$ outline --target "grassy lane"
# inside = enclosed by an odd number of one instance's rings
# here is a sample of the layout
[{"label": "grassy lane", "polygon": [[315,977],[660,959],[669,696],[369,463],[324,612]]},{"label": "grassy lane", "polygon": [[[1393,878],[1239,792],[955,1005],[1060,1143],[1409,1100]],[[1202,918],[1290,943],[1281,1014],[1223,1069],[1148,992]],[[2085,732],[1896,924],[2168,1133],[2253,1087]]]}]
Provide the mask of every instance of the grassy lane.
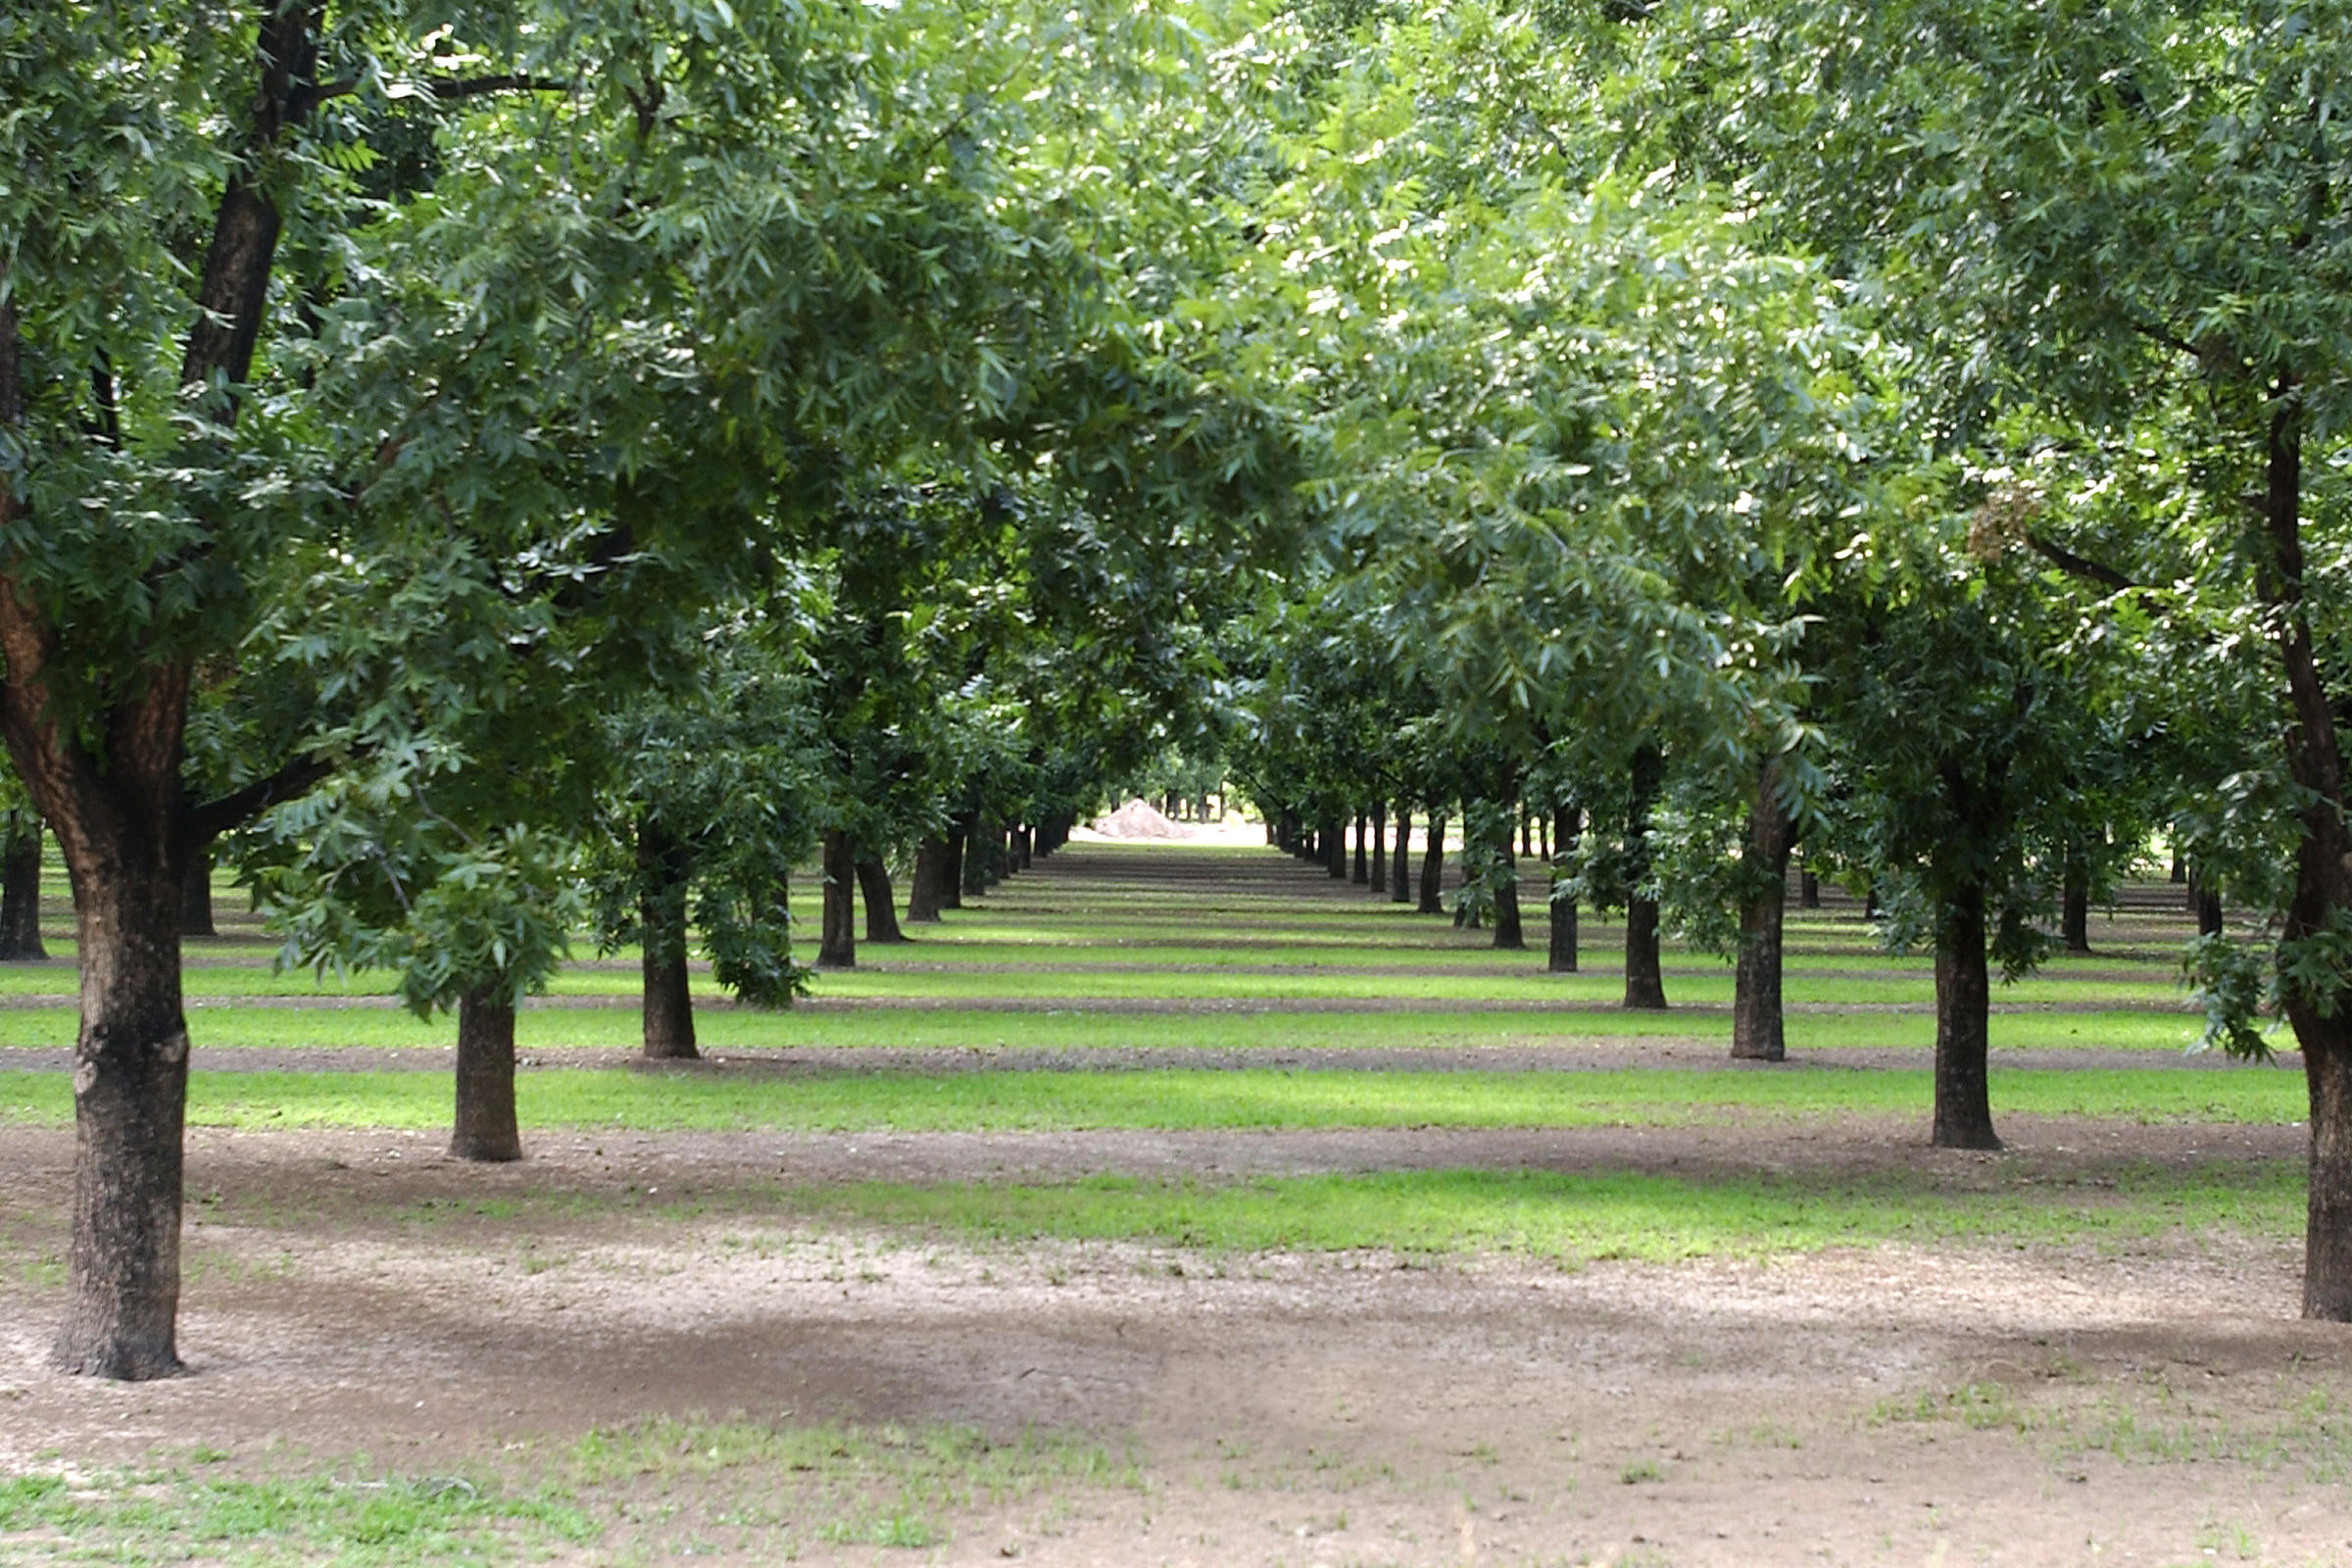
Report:
[{"label": "grassy lane", "polygon": [[[551,1069],[525,1073],[518,1098],[523,1123],[538,1128],[882,1130],[986,1132],[1129,1128],[1506,1128],[1706,1124],[1758,1115],[1787,1119],[1921,1113],[1932,1100],[1927,1071],[1660,1072],[1642,1069],[1579,1072],[1216,1071],[885,1073],[790,1077]],[[2293,1124],[2304,1114],[2301,1075],[2283,1071],[2212,1072],[2072,1070],[1999,1073],[1993,1083],[1995,1112],[2171,1122]],[[191,1124],[238,1127],[317,1126],[421,1129],[447,1125],[450,1088],[439,1074],[409,1072],[195,1072],[187,1112]],[[0,1119],[61,1125],[71,1120],[71,1091],[61,1073],[0,1072]]]}]

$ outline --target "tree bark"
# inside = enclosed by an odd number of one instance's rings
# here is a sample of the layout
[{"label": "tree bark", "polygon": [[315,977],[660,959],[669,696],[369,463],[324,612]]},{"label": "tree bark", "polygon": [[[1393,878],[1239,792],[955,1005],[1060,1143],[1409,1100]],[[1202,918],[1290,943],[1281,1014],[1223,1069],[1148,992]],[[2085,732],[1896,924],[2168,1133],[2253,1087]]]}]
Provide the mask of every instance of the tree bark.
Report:
[{"label": "tree bark", "polygon": [[1939,914],[1936,961],[1936,1018],[1933,1145],[1939,1148],[1997,1150],[2003,1147],[1994,1132],[1989,1108],[1987,1060],[1989,990],[1984,891],[1981,883],[1964,883]]},{"label": "tree bark", "polygon": [[855,909],[857,893],[854,850],[846,832],[828,829],[822,836],[821,863],[823,887],[819,964],[840,969],[856,966]]},{"label": "tree bark", "polygon": [[2225,925],[2223,902],[2220,895],[2192,870],[2188,882],[2188,901],[2190,911],[2194,914],[2200,936],[2220,935]]},{"label": "tree bark", "polygon": [[514,1161],[521,1157],[515,1103],[514,1008],[511,1002],[486,991],[466,994],[459,1004],[453,1135],[449,1152],[456,1158],[484,1162]]},{"label": "tree bark", "polygon": [[[1574,973],[1579,969],[1579,932],[1577,904],[1573,898],[1560,897],[1556,889],[1549,905],[1550,925],[1546,970],[1556,973]],[[1551,833],[1556,855],[1564,856],[1574,849],[1581,833],[1581,808],[1570,805],[1561,805],[1554,808]]]},{"label": "tree bark", "polygon": [[1359,810],[1354,817],[1354,844],[1353,864],[1350,880],[1354,885],[1367,886],[1369,882],[1368,813]]},{"label": "tree bark", "polygon": [[0,852],[0,961],[40,960],[47,956],[40,930],[39,906],[43,828],[37,815],[24,811],[25,828],[10,837]]},{"label": "tree bark", "polygon": [[965,816],[954,819],[946,839],[947,851],[946,871],[940,886],[942,910],[962,908],[963,883],[971,817]]},{"label": "tree bark", "polygon": [[906,919],[909,923],[937,923],[947,904],[947,886],[954,878],[954,863],[949,840],[945,836],[925,837],[917,844],[915,863],[910,876],[909,899]]},{"label": "tree bark", "polygon": [[1786,1056],[1783,1006],[1783,924],[1788,863],[1794,840],[1794,825],[1780,798],[1777,760],[1762,768],[1748,825],[1747,857],[1758,878],[1755,894],[1741,910],[1740,946],[1736,961],[1734,1024],[1731,1054],[1735,1058],[1779,1061]]},{"label": "tree bark", "polygon": [[689,982],[686,908],[686,877],[683,852],[671,837],[649,818],[640,821],[635,845],[640,894],[642,1003],[642,1054],[650,1059],[691,1059],[698,1056]]},{"label": "tree bark", "polygon": [[2086,955],[2090,953],[2087,931],[2089,893],[2089,866],[2087,858],[2079,852],[2070,851],[2066,856],[2062,873],[2061,937],[2064,950],[2070,954]]},{"label": "tree bark", "polygon": [[1410,903],[1412,898],[1409,871],[1410,810],[1401,801],[1396,808],[1395,821],[1396,825],[1390,879],[1390,902],[1396,904]]},{"label": "tree bark", "polygon": [[1507,815],[1501,818],[1501,830],[1497,847],[1506,873],[1494,891],[1494,908],[1492,947],[1497,950],[1524,951],[1525,943],[1518,886],[1517,859],[1513,852],[1513,832],[1511,819]]},{"label": "tree bark", "polygon": [[1445,813],[1433,811],[1429,821],[1420,872],[1416,912],[1429,914],[1444,913],[1443,891],[1444,851],[1446,819]]},{"label": "tree bark", "polygon": [[1659,912],[1656,901],[1636,891],[1648,878],[1650,859],[1646,836],[1651,808],[1663,781],[1663,757],[1655,746],[1645,744],[1637,750],[1631,762],[1631,791],[1627,828],[1629,845],[1624,1008],[1642,1010],[1664,1009],[1668,1004],[1663,989],[1659,940]]},{"label": "tree bark", "polygon": [[1024,872],[1032,867],[1034,856],[1032,829],[1025,825],[1014,829],[1012,833],[1012,858],[1015,868]]},{"label": "tree bark", "polygon": [[1800,872],[1799,885],[1799,907],[1807,909],[1818,909],[1822,907],[1820,884],[1818,876],[1811,870],[1809,864]]},{"label": "tree bark", "polygon": [[191,853],[183,881],[183,896],[180,930],[183,937],[214,937],[218,934],[214,918],[211,890],[212,856],[208,847]]},{"label": "tree bark", "polygon": [[1345,819],[1334,816],[1325,818],[1319,832],[1319,844],[1323,851],[1328,877],[1335,880],[1345,880],[1348,874]]},{"label": "tree bark", "polygon": [[1386,801],[1374,803],[1370,812],[1371,837],[1369,851],[1369,891],[1376,895],[1386,893],[1388,885],[1388,861],[1386,838],[1388,813]]},{"label": "tree bark", "polygon": [[886,864],[879,855],[857,857],[855,868],[865,910],[865,942],[882,944],[903,943],[908,940],[900,927],[895,913],[895,898]]}]

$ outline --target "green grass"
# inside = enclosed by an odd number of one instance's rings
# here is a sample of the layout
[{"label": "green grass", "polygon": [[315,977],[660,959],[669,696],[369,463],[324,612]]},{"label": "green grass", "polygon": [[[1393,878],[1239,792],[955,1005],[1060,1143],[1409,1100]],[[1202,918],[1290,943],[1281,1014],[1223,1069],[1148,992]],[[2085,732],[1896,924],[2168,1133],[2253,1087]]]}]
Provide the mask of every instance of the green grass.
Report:
[{"label": "green grass", "polygon": [[[1745,1114],[1791,1118],[1924,1114],[1932,1096],[1931,1074],[1918,1070],[1476,1072],[1239,1070],[814,1075],[791,1078],[555,1068],[525,1073],[517,1090],[521,1122],[535,1128],[1039,1131],[1090,1128],[1555,1127],[1718,1123]],[[2225,1070],[2110,1069],[1999,1073],[1992,1078],[1995,1113],[2285,1125],[2305,1114],[2302,1076],[2278,1069]],[[442,1075],[411,1072],[196,1072],[191,1078],[187,1115],[190,1124],[236,1127],[314,1126],[422,1129],[448,1125],[451,1088]],[[0,1119],[57,1125],[71,1118],[71,1090],[63,1073],[0,1072]]]},{"label": "green grass", "polygon": [[1097,1445],[1028,1432],[998,1440],[970,1427],[656,1419],[594,1430],[562,1451],[475,1467],[466,1477],[420,1477],[382,1472],[361,1459],[340,1473],[249,1477],[221,1473],[225,1452],[201,1448],[178,1468],[0,1477],[0,1563],[40,1561],[136,1563],[190,1561],[254,1568],[298,1564],[368,1565],[526,1563],[587,1550],[594,1560],[752,1551],[759,1560],[785,1561],[818,1545],[928,1548],[952,1540],[959,1514],[1087,1489],[1141,1486],[1135,1463]]},{"label": "green grass", "polygon": [[1108,1176],[1058,1184],[933,1187],[882,1183],[787,1189],[780,1200],[789,1211],[812,1218],[923,1229],[1010,1244],[1038,1239],[1145,1242],[1231,1254],[1269,1250],[1520,1253],[1571,1266],[1600,1259],[1669,1261],[1714,1255],[1757,1256],[1838,1247],[1999,1240],[2019,1245],[2114,1244],[2221,1229],[2280,1241],[2299,1233],[2304,1216],[2300,1170],[2264,1165],[2180,1174],[2151,1168],[2105,1173],[2099,1179],[1969,1192],[1939,1190],[1925,1177],[1849,1183],[1799,1177],[1702,1182],[1648,1175],[1453,1170],[1258,1179],[1223,1186]]},{"label": "green grass", "polygon": [[112,1472],[70,1480],[54,1474],[23,1474],[0,1481],[0,1561],[148,1562],[189,1560],[235,1565],[476,1563],[544,1556],[593,1536],[587,1517],[559,1498],[500,1494],[468,1480],[386,1476],[244,1479],[180,1472]]}]

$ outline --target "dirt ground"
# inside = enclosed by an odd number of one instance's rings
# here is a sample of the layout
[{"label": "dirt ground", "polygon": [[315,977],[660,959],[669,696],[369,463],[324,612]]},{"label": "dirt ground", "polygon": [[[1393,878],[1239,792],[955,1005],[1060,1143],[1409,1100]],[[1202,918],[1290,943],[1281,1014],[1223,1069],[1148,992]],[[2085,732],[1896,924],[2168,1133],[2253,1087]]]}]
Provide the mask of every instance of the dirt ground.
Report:
[{"label": "dirt ground", "polygon": [[[1978,1155],[1931,1153],[1910,1126],[1847,1122],[1830,1126],[1486,1132],[540,1136],[522,1164],[493,1171],[446,1161],[430,1136],[192,1132],[183,1379],[128,1388],[53,1375],[42,1361],[58,1289],[32,1269],[12,1275],[0,1323],[0,1456],[94,1467],[208,1444],[253,1469],[355,1454],[417,1473],[557,1452],[590,1430],[665,1414],[763,1422],[840,1419],[1073,1435],[1134,1459],[1134,1475],[950,1509],[947,1540],[917,1550],[797,1543],[804,1561],[1106,1564],[2352,1562],[2352,1329],[2298,1322],[2295,1249],[2181,1240],[2133,1249],[1892,1248],[1771,1260],[1560,1268],[1511,1259],[1205,1254],[1131,1245],[970,1245],[820,1226],[761,1208],[776,1182],[1506,1164],[1703,1170],[1947,1166],[1960,1181]],[[2145,1127],[2012,1119],[2013,1160],[2292,1158],[2296,1129]],[[71,1135],[0,1129],[11,1249],[35,1254],[62,1238]],[[642,1551],[666,1556],[718,1484],[680,1483]],[[708,1523],[690,1541],[720,1560],[774,1561],[772,1538]]]}]

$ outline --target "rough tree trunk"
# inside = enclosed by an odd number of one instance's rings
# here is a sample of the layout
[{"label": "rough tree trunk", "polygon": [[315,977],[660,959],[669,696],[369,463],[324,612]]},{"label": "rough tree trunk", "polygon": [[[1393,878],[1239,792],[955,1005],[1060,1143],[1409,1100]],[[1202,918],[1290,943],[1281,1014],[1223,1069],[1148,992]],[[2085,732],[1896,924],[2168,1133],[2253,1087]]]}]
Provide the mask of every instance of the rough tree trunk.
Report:
[{"label": "rough tree trunk", "polygon": [[1354,817],[1354,851],[1351,880],[1354,885],[1366,886],[1369,882],[1368,813],[1359,810]]},{"label": "rough tree trunk", "polygon": [[918,842],[914,866],[911,872],[906,919],[907,923],[937,923],[947,904],[948,885],[954,878],[952,852],[948,839],[943,836],[926,838]]},{"label": "rough tree trunk", "polygon": [[1370,813],[1371,838],[1369,852],[1369,891],[1375,895],[1386,893],[1388,884],[1388,860],[1386,840],[1388,811],[1386,802],[1375,802]]},{"label": "rough tree trunk", "polygon": [[150,1379],[177,1371],[174,1323],[178,1290],[183,1114],[189,1047],[181,1003],[178,935],[180,882],[175,869],[158,856],[75,855],[69,840],[80,945],[81,1017],[74,1078],[76,1134],[67,1317],[55,1348],[56,1362],[67,1371],[122,1379]]},{"label": "rough tree trunk", "polygon": [[642,1054],[650,1059],[692,1059],[698,1056],[689,982],[684,855],[669,835],[650,819],[640,821],[635,849],[640,892],[642,1001]]},{"label": "rough tree trunk", "polygon": [[38,960],[47,956],[39,926],[40,876],[43,830],[36,816],[31,818],[29,828],[11,837],[0,851],[0,961]]},{"label": "rough tree trunk", "polygon": [[1747,856],[1759,879],[1755,895],[1741,910],[1740,948],[1737,956],[1732,1054],[1735,1058],[1779,1061],[1786,1055],[1783,1009],[1783,922],[1788,863],[1794,840],[1793,824],[1779,796],[1778,761],[1766,764],[1761,773],[1748,823]]},{"label": "rough tree trunk", "polygon": [[895,897],[886,863],[878,855],[857,858],[855,868],[865,911],[865,942],[882,944],[903,943],[908,940],[900,927],[895,910]]},{"label": "rough tree trunk", "polygon": [[182,937],[210,938],[218,935],[214,918],[211,888],[212,858],[209,849],[192,853],[183,879],[183,893],[180,929]]},{"label": "rough tree trunk", "polygon": [[1409,863],[1410,811],[1408,807],[1399,802],[1395,814],[1396,829],[1390,879],[1390,902],[1400,905],[1411,902]]},{"label": "rough tree trunk", "polygon": [[1989,1109],[1987,1054],[1989,994],[1984,895],[1982,884],[1966,883],[1940,912],[1936,958],[1936,1018],[1933,1145],[1939,1148],[1996,1150],[2003,1147],[1994,1132]]},{"label": "rough tree trunk", "polygon": [[1433,812],[1430,818],[1420,872],[1416,913],[1435,914],[1444,912],[1443,888],[1444,854],[1446,819],[1445,813]]},{"label": "rough tree trunk", "polygon": [[823,887],[819,965],[843,969],[856,966],[855,915],[857,892],[854,849],[846,833],[833,829],[823,834],[821,859]]},{"label": "rough tree trunk", "polygon": [[[1629,890],[1626,928],[1624,1008],[1653,1010],[1668,1006],[1663,988],[1659,942],[1659,910],[1655,900]],[[1663,780],[1663,757],[1656,747],[1645,745],[1637,750],[1631,764],[1631,792],[1627,829],[1629,846],[1628,874],[1630,887],[1636,889],[1648,878],[1650,859],[1646,837],[1651,808]]]},{"label": "rough tree trunk", "polygon": [[2065,952],[2084,956],[2090,953],[2087,931],[2089,897],[2089,866],[2087,858],[2079,853],[2069,852],[2065,858],[2062,876],[2061,939]]},{"label": "rough tree trunk", "polygon": [[[1573,898],[1558,896],[1557,888],[1549,904],[1550,925],[1546,970],[1557,973],[1577,973],[1579,965],[1579,933],[1577,905]],[[1556,855],[1564,856],[1574,850],[1581,832],[1581,809],[1573,806],[1556,806],[1553,812],[1552,837]]]},{"label": "rough tree trunk", "polygon": [[453,1133],[450,1152],[456,1158],[487,1162],[513,1161],[521,1158],[515,1102],[514,1007],[510,1001],[487,991],[466,994],[459,1004]]}]

